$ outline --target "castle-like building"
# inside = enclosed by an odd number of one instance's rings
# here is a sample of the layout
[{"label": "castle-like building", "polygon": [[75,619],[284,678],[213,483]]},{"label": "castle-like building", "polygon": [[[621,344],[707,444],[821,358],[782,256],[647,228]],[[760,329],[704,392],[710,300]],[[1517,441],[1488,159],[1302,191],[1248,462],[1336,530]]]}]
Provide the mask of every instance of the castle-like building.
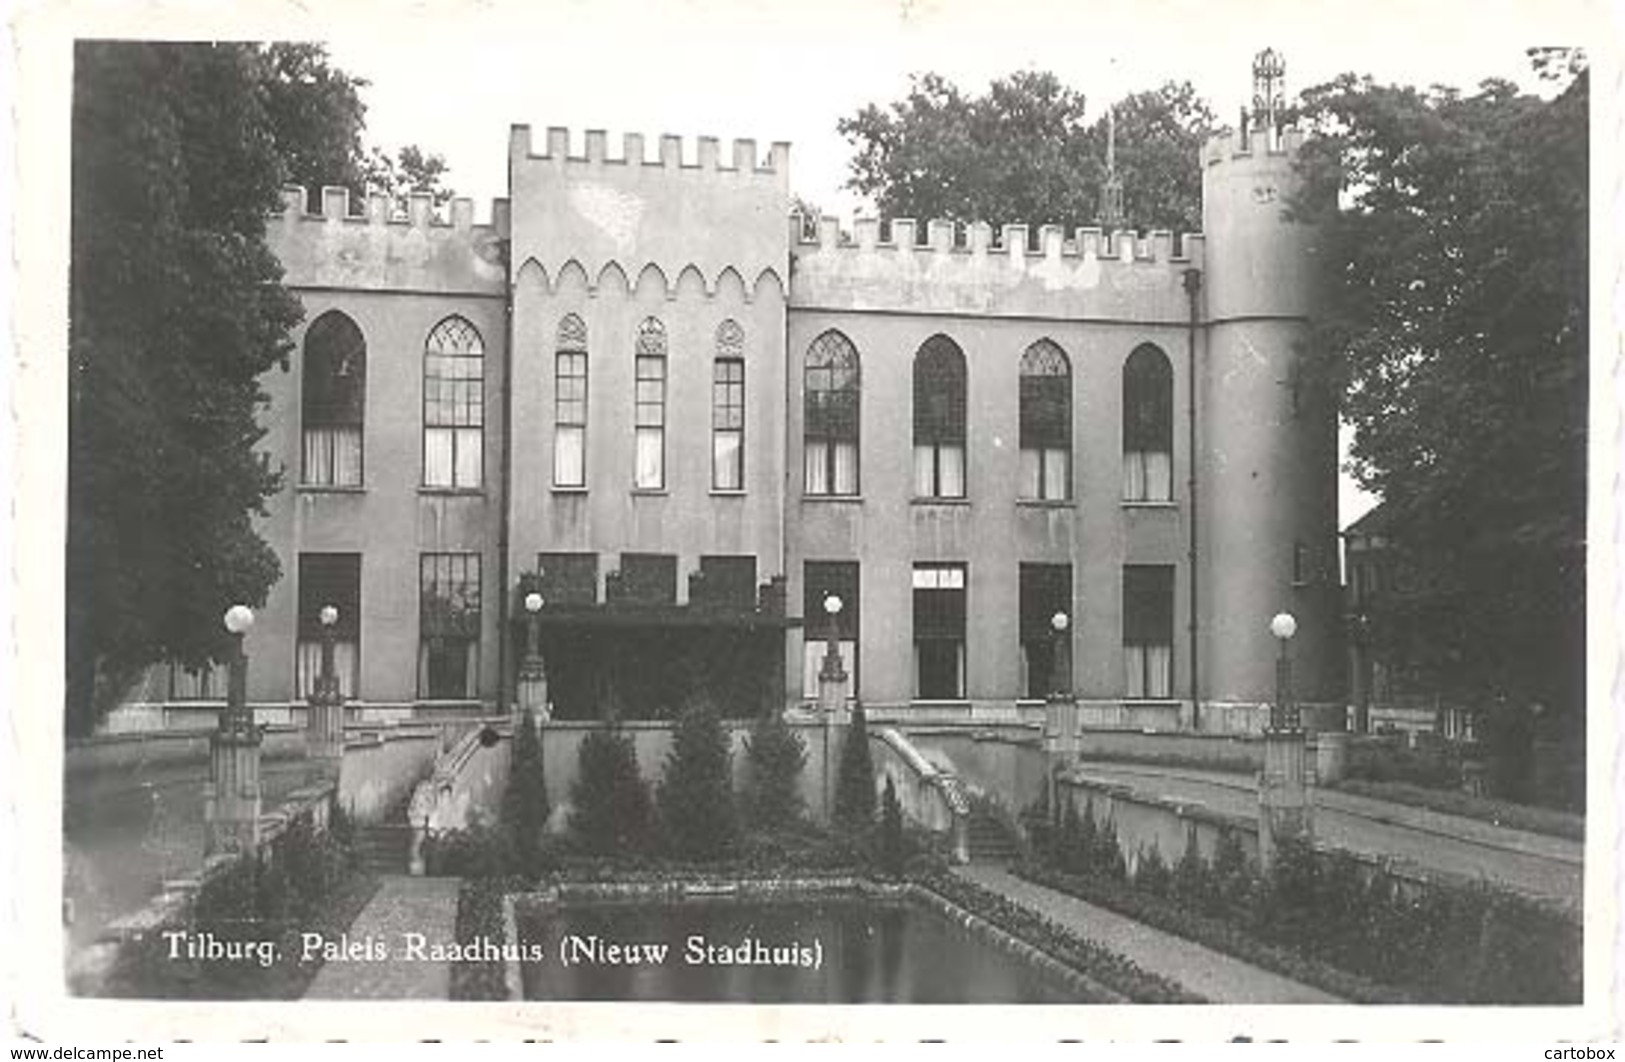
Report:
[{"label": "castle-like building", "polygon": [[[307,313],[290,366],[268,374],[265,450],[286,476],[260,527],[284,568],[249,637],[249,700],[264,710],[303,703],[320,665],[321,609],[332,604],[340,687],[363,717],[501,710],[514,701],[532,591],[555,717],[662,717],[702,690],[735,716],[811,700],[826,638],[838,641],[854,696],[882,716],[1009,718],[1063,684],[1092,725],[1255,731],[1277,681],[1273,614],[1295,614],[1295,690],[1310,720],[1341,727],[1335,406],[1304,366],[1315,295],[1314,231],[1287,218],[1298,134],[1265,126],[1214,139],[1202,153],[1204,234],[1137,233],[860,220],[852,233],[790,217],[789,146],[700,140],[691,159],[678,138],[627,136],[617,153],[597,131],[573,154],[566,130],[512,128],[508,194],[481,225],[461,198],[443,219],[418,195],[404,214],[380,197],[355,214],[345,190],[324,189],[318,213],[293,189],[267,235]],[[151,698],[173,704],[222,696],[222,676],[172,670]]]}]

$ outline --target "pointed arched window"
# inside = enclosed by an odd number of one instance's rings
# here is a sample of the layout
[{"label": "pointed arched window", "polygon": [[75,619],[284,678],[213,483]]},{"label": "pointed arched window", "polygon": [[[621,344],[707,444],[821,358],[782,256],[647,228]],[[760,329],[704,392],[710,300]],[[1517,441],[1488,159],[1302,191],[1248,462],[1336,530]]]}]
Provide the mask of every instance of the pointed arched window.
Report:
[{"label": "pointed arched window", "polygon": [[585,460],[588,402],[588,347],[586,326],[580,317],[571,312],[562,319],[557,330],[555,364],[554,486],[559,487],[582,487],[586,485]]},{"label": "pointed arched window", "polygon": [[424,486],[462,490],[479,490],[483,475],[483,410],[484,406],[483,341],[472,324],[460,316],[445,317],[430,333],[424,346],[423,438]]},{"label": "pointed arched window", "polygon": [[301,481],[304,485],[357,487],[363,484],[363,454],[366,364],[366,346],[361,331],[351,318],[338,311],[328,311],[312,322],[305,334],[301,383],[302,457]]},{"label": "pointed arched window", "polygon": [[804,452],[805,494],[821,496],[851,496],[859,493],[859,453],[861,401],[861,369],[859,355],[851,341],[839,331],[830,330],[817,337],[808,348],[804,369]]},{"label": "pointed arched window", "polygon": [[1071,496],[1070,440],[1071,436],[1071,378],[1069,361],[1061,348],[1045,338],[1031,345],[1021,357],[1019,390],[1020,498],[1043,500],[1065,500]]},{"label": "pointed arched window", "polygon": [[656,318],[648,317],[639,325],[635,349],[635,490],[659,490],[665,488],[664,455],[667,371],[667,337],[664,325]]},{"label": "pointed arched window", "polygon": [[713,369],[713,489],[721,491],[743,491],[745,404],[744,331],[736,321],[728,318],[719,325],[716,336],[716,352]]},{"label": "pointed arched window", "polygon": [[958,345],[945,336],[937,335],[927,340],[917,352],[914,367],[914,442],[915,496],[923,498],[965,498],[966,391],[967,387],[965,358]]},{"label": "pointed arched window", "polygon": [[1171,364],[1165,354],[1154,345],[1144,344],[1134,350],[1125,363],[1123,374],[1123,499],[1136,502],[1164,502],[1172,499],[1173,401],[1173,376]]}]

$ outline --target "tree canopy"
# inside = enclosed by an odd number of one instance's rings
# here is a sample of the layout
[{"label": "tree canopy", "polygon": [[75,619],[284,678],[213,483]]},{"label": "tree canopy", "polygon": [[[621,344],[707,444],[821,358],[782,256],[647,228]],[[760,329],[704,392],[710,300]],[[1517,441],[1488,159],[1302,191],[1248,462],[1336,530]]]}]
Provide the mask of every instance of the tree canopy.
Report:
[{"label": "tree canopy", "polygon": [[363,182],[361,81],[333,69],[319,46],[84,41],[75,48],[71,214],[68,544],[66,566],[68,721],[70,732],[86,731],[143,667],[163,659],[194,666],[225,657],[220,615],[230,602],[262,603],[280,565],[252,523],[282,479],[255,445],[264,433],[255,418],[265,399],[257,378],[288,358],[302,309],[280,283],[282,269],[265,242],[265,216],[280,205],[279,188],[290,181],[312,187]]},{"label": "tree canopy", "polygon": [[1369,619],[1379,640],[1404,643],[1412,659],[1456,694],[1543,700],[1578,717],[1583,687],[1587,373],[1588,77],[1577,55],[1537,57],[1545,74],[1568,82],[1550,101],[1495,80],[1471,94],[1386,85],[1349,75],[1304,92],[1299,113],[1315,133],[1300,158],[1308,186],[1296,208],[1320,224],[1332,287],[1319,338],[1326,367],[1342,378],[1344,416],[1355,428],[1351,471],[1391,509],[1385,517],[1421,580]]},{"label": "tree canopy", "polygon": [[[985,222],[996,227],[1006,224],[1058,224],[1071,228],[1098,223],[1107,149],[1107,120],[1104,110],[1088,121],[1084,96],[1050,73],[1021,71],[994,81],[984,95],[970,96],[939,74],[926,74],[913,80],[909,94],[883,108],[872,103],[836,126],[854,148],[847,186],[870,197],[883,216]],[[1125,222],[1130,227],[1198,231],[1201,226],[1199,147],[1215,130],[1214,116],[1189,83],[1170,82],[1115,103],[1117,169],[1124,186]]]}]

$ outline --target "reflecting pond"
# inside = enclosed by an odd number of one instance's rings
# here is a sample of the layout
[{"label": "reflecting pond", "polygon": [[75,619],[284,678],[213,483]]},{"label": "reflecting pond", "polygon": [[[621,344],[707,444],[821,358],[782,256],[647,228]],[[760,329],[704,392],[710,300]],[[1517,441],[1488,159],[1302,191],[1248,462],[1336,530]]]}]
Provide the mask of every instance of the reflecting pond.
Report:
[{"label": "reflecting pond", "polygon": [[524,996],[531,1000],[838,1004],[1065,1003],[1086,1002],[1067,977],[1029,961],[929,908],[903,901],[823,898],[801,902],[689,901],[666,904],[596,903],[552,905],[521,902],[517,909],[520,943],[541,954],[522,965]]}]

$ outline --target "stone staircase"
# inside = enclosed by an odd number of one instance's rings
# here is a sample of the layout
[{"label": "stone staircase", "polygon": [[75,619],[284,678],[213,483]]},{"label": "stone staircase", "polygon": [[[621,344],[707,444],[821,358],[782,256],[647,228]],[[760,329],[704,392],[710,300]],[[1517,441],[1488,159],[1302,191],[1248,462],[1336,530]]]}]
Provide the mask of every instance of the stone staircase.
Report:
[{"label": "stone staircase", "polygon": [[410,826],[403,821],[356,827],[355,833],[355,851],[361,867],[371,873],[403,875],[408,873],[412,832]]},{"label": "stone staircase", "polygon": [[1020,854],[1019,842],[1007,824],[982,800],[973,801],[967,828],[968,854],[971,863],[988,863],[1006,865],[1014,861]]}]

